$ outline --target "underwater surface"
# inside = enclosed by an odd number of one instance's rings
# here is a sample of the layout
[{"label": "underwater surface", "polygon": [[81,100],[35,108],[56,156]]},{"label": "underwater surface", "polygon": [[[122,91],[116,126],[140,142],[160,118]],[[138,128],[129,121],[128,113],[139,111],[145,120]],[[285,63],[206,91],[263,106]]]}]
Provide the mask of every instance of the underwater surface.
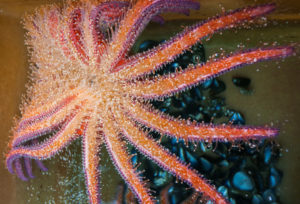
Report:
[{"label": "underwater surface", "polygon": [[[267,125],[280,128],[280,133],[276,140],[280,145],[277,153],[278,157],[274,163],[277,169],[282,173],[280,184],[276,188],[277,199],[282,203],[296,203],[300,198],[299,183],[300,179],[299,170],[300,141],[299,136],[300,131],[299,122],[300,109],[299,105],[300,69],[299,50],[297,50],[298,57],[290,57],[286,59],[260,63],[238,69],[217,78],[224,83],[226,88],[216,94],[218,98],[225,99],[226,108],[242,113],[246,125]],[[36,178],[28,182],[23,182],[10,175],[2,162],[0,168],[1,187],[0,194],[1,199],[7,203],[62,203],[66,201],[72,201],[82,203],[86,202],[86,194],[82,169],[80,151],[80,141],[76,141],[61,154],[45,163],[50,171],[41,173],[35,168]],[[13,117],[17,114],[22,93],[24,93],[28,70],[27,53],[24,43],[24,31],[20,23],[20,14],[9,13],[6,5],[0,14],[0,94],[1,100],[0,104],[1,138],[0,148],[5,152]],[[279,45],[296,44],[300,42],[300,22],[293,20],[277,20],[271,19],[266,27],[262,26],[254,26],[250,29],[243,28],[224,31],[220,34],[216,34],[208,41],[203,43],[205,58],[215,53],[229,52],[242,48],[253,48],[261,46],[266,42],[270,45],[275,42]],[[181,20],[169,17],[172,19],[163,25],[152,23],[148,26],[136,43],[133,52],[137,52],[146,39],[158,42],[166,39],[181,30],[183,25],[191,25],[195,21],[191,19]],[[109,202],[115,199],[118,186],[121,180],[111,163],[110,159],[101,159],[102,174],[107,175],[102,178],[102,193],[104,201]],[[251,79],[250,84],[241,88],[232,82],[233,77]],[[28,6],[30,11],[33,6],[22,3],[18,3],[15,7],[24,7]],[[243,7],[244,2],[229,8]],[[4,152],[0,158],[4,161]],[[224,122],[216,119],[213,122]],[[34,4],[33,0],[28,4]],[[1,3],[1,7],[7,3]],[[273,147],[278,148],[275,143]]]}]

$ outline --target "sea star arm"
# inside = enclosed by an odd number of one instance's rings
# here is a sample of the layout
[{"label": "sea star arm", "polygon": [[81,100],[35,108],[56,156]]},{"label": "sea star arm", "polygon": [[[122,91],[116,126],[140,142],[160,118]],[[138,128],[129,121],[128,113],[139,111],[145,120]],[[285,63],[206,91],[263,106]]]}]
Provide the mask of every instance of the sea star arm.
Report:
[{"label": "sea star arm", "polygon": [[60,94],[56,96],[57,99],[51,102],[46,102],[43,104],[38,105],[34,105],[33,107],[30,106],[25,109],[23,115],[22,120],[19,124],[18,128],[21,128],[35,121],[38,121],[48,116],[50,116],[60,110],[67,105],[81,96],[83,96],[86,92],[82,90],[74,90],[68,95],[64,94]]},{"label": "sea star arm", "polygon": [[[78,3],[74,3],[69,5],[70,6],[61,10],[55,7],[51,8],[53,9],[46,10],[46,19],[45,24],[49,26],[43,29],[44,34],[50,33],[50,36],[47,38],[53,39],[56,44],[55,45],[59,47],[65,56],[72,61],[76,61],[78,64],[87,65],[89,61],[89,56],[87,50],[87,45],[84,43],[86,39],[84,39],[83,31],[84,15],[85,15],[84,10],[80,8]],[[88,22],[88,18],[84,20]],[[43,7],[40,11],[43,12]],[[67,16],[63,19],[62,16]],[[91,49],[95,47],[93,45]]]},{"label": "sea star arm", "polygon": [[181,119],[176,119],[166,115],[156,110],[152,110],[143,106],[137,102],[134,104],[127,103],[124,109],[127,114],[136,121],[161,133],[178,139],[182,139],[185,141],[211,141],[215,140],[222,141],[227,141],[246,140],[264,137],[271,137],[276,135],[278,131],[277,129],[260,127],[247,127],[228,125],[223,125],[201,124]]},{"label": "sea star arm", "polygon": [[161,67],[165,64],[173,60],[185,50],[189,49],[193,45],[198,42],[205,37],[213,34],[217,31],[222,29],[229,28],[236,26],[248,20],[258,17],[274,10],[275,6],[274,4],[267,4],[261,6],[251,7],[236,11],[227,13],[227,14],[217,17],[211,19],[206,22],[197,24],[193,26],[189,27],[182,32],[178,34],[170,40],[157,47],[152,49],[137,57],[133,57],[129,59],[127,64],[121,65],[124,67],[117,73],[120,78],[128,80],[134,78],[151,73]]},{"label": "sea star arm", "polygon": [[[13,166],[13,162],[21,158],[29,158],[33,159],[42,160],[49,158],[53,156],[62,149],[66,146],[72,141],[82,135],[77,134],[77,129],[81,128],[81,121],[84,116],[84,112],[81,111],[76,113],[72,113],[68,118],[68,119],[57,133],[47,141],[41,145],[31,146],[21,146],[17,148],[13,148],[6,157],[6,162],[8,170],[13,174],[14,173]],[[16,172],[20,171],[16,168]]]},{"label": "sea star arm", "polygon": [[146,82],[142,81],[134,83],[128,88],[129,93],[134,96],[141,97],[149,99],[153,99],[157,98],[166,97],[179,92],[194,85],[196,85],[206,80],[221,74],[229,71],[242,65],[256,63],[254,62],[276,58],[285,57],[293,54],[293,47],[276,47],[278,48],[259,49],[237,54],[201,65],[192,66],[188,69],[166,76],[159,77],[155,80]]},{"label": "sea star arm", "polygon": [[17,158],[19,159],[14,160],[15,172],[18,177],[22,180],[24,181],[28,181],[29,180],[25,175],[22,168],[22,162],[21,158]]},{"label": "sea star arm", "polygon": [[31,179],[35,178],[34,177],[32,170],[32,162],[31,164],[32,160],[29,158],[24,158],[24,163],[25,171],[26,171],[29,178]]},{"label": "sea star arm", "polygon": [[[80,5],[73,3],[67,10],[66,8],[61,11],[54,6],[45,12],[45,23],[47,26],[44,30],[46,34],[49,29],[50,36],[60,48],[66,57],[73,61],[77,59],[84,64],[94,64],[93,60],[98,60],[98,57],[94,58],[93,56],[102,54],[102,52],[105,48],[107,41],[107,37],[103,34],[108,31],[108,28],[118,21],[125,12],[124,7],[130,3],[126,2],[119,2],[105,2],[93,8],[90,12],[86,12],[82,9],[80,9]],[[61,13],[69,17],[67,18],[60,19]],[[107,25],[108,27],[102,28],[98,27],[101,25]]]},{"label": "sea star arm", "polygon": [[[63,123],[66,118],[66,113],[76,111],[81,108],[80,107],[86,103],[86,100],[82,99],[78,96],[72,95],[56,103],[50,103],[31,111],[30,114],[24,114],[24,116],[20,122],[15,132],[14,137],[10,146],[15,147],[21,145],[26,142],[39,137],[48,133],[49,133],[57,128]],[[36,115],[32,114],[36,113]]]},{"label": "sea star arm", "polygon": [[[105,46],[107,42],[107,37],[109,30],[109,28],[115,26],[115,24],[119,22],[122,17],[123,17],[127,10],[130,6],[130,2],[117,1],[113,1],[111,2],[104,2],[92,9],[90,16],[91,22],[91,26],[93,35],[93,39],[95,44],[98,45],[98,54],[100,55],[103,53]],[[173,12],[184,13],[182,14],[188,15],[189,14],[189,10],[184,8],[168,8],[168,11]],[[152,20],[159,23],[163,23],[164,21],[162,17],[157,15],[152,18]]]},{"label": "sea star arm", "polygon": [[57,100],[56,101],[45,104],[36,108],[30,108],[29,110],[25,110],[25,112],[23,115],[22,119],[19,123],[17,129],[19,131],[26,128],[27,127],[32,124],[42,120],[49,117],[53,115],[66,106],[78,96],[74,95],[71,95],[62,99],[61,98],[62,96]]},{"label": "sea star arm", "polygon": [[106,47],[106,45],[108,41],[109,29],[115,25],[124,15],[129,6],[129,2],[117,1],[113,1],[111,2],[106,2],[99,4],[101,5],[96,6],[91,10],[90,15],[89,17],[91,26],[92,34],[92,38],[96,47],[95,54],[99,55],[100,57],[103,53]]},{"label": "sea star arm", "polygon": [[[14,163],[16,175],[24,181],[28,181],[30,179],[33,179],[34,177],[32,170],[32,162],[30,158],[26,158],[27,157],[23,158],[19,158],[14,161]],[[48,171],[48,169],[44,166],[42,162],[38,160],[34,160],[38,167],[43,171]],[[22,163],[24,160],[24,169],[27,174],[29,178],[29,179],[25,175],[23,171]]]},{"label": "sea star arm", "polygon": [[[151,19],[158,14],[164,11],[169,10],[173,8],[175,9],[179,7],[182,9],[198,8],[198,3],[191,0],[147,0],[143,1],[139,1],[129,10],[124,19],[120,22],[120,26],[112,37],[112,40],[108,47],[107,52],[109,56],[112,60],[108,61],[105,61],[105,65],[110,69],[116,65],[125,56],[137,37]],[[103,58],[107,58],[105,54]],[[100,65],[101,68],[105,66]]]},{"label": "sea star arm", "polygon": [[[35,147],[38,142],[38,137],[45,135],[48,133],[47,131],[45,132],[38,130],[38,134],[34,131],[31,133],[26,134],[28,135],[22,135],[12,142],[12,149],[16,149],[22,147]],[[28,179],[24,174],[23,172],[21,163],[22,159],[24,159],[24,169],[29,177],[30,178],[34,178],[34,176],[32,173],[31,159],[26,157],[25,158],[19,158],[15,160],[16,173],[22,180],[27,181]],[[43,171],[48,171],[48,170],[40,160],[36,159],[34,159],[35,162],[39,168]],[[58,126],[56,127],[52,125],[52,130],[50,127],[42,129],[44,130],[49,128],[49,133],[55,131],[56,128],[61,128]],[[67,122],[67,117],[66,117],[64,122],[61,122],[60,126],[64,124],[62,123]],[[76,112],[78,110],[73,108],[72,112]],[[81,135],[81,129],[76,132]]]},{"label": "sea star arm", "polygon": [[103,126],[104,138],[107,149],[110,155],[113,160],[113,162],[120,174],[123,178],[129,185],[131,189],[135,194],[139,201],[145,203],[154,203],[153,199],[149,193],[149,192],[145,186],[145,181],[141,181],[141,179],[136,170],[132,165],[130,157],[126,151],[125,143],[121,141],[112,120],[103,120]]},{"label": "sea star arm", "polygon": [[[64,123],[68,122],[69,118],[65,116],[66,112],[77,113],[81,106],[85,104],[85,102],[81,101],[81,104],[74,104],[72,109],[61,109],[58,113],[46,118],[47,119],[38,122],[34,121],[32,122],[33,124],[17,132],[18,134],[12,142],[12,149],[17,149],[20,147],[25,147],[29,148],[36,147],[38,142],[38,138],[47,134],[53,132],[58,129],[64,125]],[[34,178],[32,173],[31,160],[30,158],[24,157],[24,168],[30,178]],[[27,181],[27,177],[24,176],[22,169],[23,168],[19,169],[22,158],[18,158],[15,162],[16,169],[16,173],[22,180]],[[39,159],[34,159],[39,168],[43,171],[47,171],[47,169]],[[81,130],[77,130],[77,134],[82,135]]]},{"label": "sea star arm", "polygon": [[[87,39],[84,39],[83,31],[82,26],[83,28],[84,18],[84,13],[83,9],[74,7],[74,9],[70,8],[66,10],[67,14],[69,9],[70,10],[72,11],[68,14],[69,18],[66,18],[66,26],[67,24],[65,33],[66,31],[69,40],[73,46],[75,52],[77,56],[84,64],[88,64],[89,62],[89,57],[87,51],[88,48],[84,41]],[[86,21],[88,21],[88,20],[84,20]]]},{"label": "sea star arm", "polygon": [[86,187],[88,192],[90,204],[91,203],[93,204],[100,203],[100,195],[99,178],[100,174],[99,167],[99,153],[100,155],[99,146],[100,146],[102,142],[99,137],[97,133],[98,131],[97,129],[99,122],[96,115],[93,115],[89,118],[91,118],[88,123],[87,126],[86,130],[84,131],[83,142],[83,165],[86,181]]},{"label": "sea star arm", "polygon": [[[81,62],[77,57],[71,48],[72,44],[68,39],[68,35],[65,28],[65,20],[61,16],[61,10],[55,5],[50,6],[44,6],[37,10],[35,14],[26,16],[26,20],[24,22],[24,26],[28,32],[27,35],[30,37],[26,39],[26,43],[34,48],[33,53],[38,51],[37,55],[40,57],[34,57],[34,61],[38,64],[39,62],[44,63],[55,64],[60,57],[66,58],[66,61],[77,61],[77,64]],[[48,57],[51,56],[57,56],[55,57]]]},{"label": "sea star arm", "polygon": [[147,156],[152,159],[164,169],[170,172],[176,176],[190,185],[198,191],[208,196],[218,204],[223,204],[228,203],[220,194],[199,175],[196,171],[192,169],[187,165],[180,161],[177,157],[173,155],[166,149],[150,138],[127,118],[126,117],[118,118],[118,123],[122,124],[124,136],[140,151]]},{"label": "sea star arm", "polygon": [[71,50],[70,50],[67,42],[67,38],[65,34],[64,30],[61,26],[61,25],[63,22],[63,21],[60,17],[60,12],[58,8],[56,7],[54,7],[48,11],[47,14],[46,18],[46,22],[45,22],[48,27],[47,28],[49,32],[51,37],[54,41],[56,46],[58,46],[61,50],[64,55],[65,56],[69,59],[71,60],[75,60],[74,52],[73,54]]},{"label": "sea star arm", "polygon": [[[15,161],[15,163],[18,162],[20,163],[17,168],[17,164],[16,166],[16,172],[19,169],[19,171],[15,173],[19,176],[18,177],[23,177],[23,180],[27,181],[28,179],[24,174],[22,169],[23,168],[18,168],[21,167],[21,160],[24,159],[24,169],[30,179],[36,178],[34,177],[32,170],[32,159],[26,157],[24,158],[20,158]],[[48,171],[48,170],[40,160],[34,159],[35,162],[39,168],[40,169],[43,171]],[[30,143],[37,144],[37,142],[39,141],[35,140]]]}]

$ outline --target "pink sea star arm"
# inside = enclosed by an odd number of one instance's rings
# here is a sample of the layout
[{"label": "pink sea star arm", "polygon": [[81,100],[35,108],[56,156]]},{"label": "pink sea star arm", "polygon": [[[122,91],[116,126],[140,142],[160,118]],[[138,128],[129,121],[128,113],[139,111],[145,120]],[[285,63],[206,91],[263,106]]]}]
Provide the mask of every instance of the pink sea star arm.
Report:
[{"label": "pink sea star arm", "polygon": [[54,155],[66,146],[73,140],[77,138],[82,135],[77,134],[76,130],[80,128],[81,122],[85,112],[79,111],[77,112],[73,112],[68,118],[68,119],[57,133],[47,141],[41,145],[31,146],[21,146],[17,148],[13,148],[6,156],[6,162],[8,170],[12,173],[14,173],[13,168],[13,162],[18,159],[23,157],[24,158],[28,158],[42,160],[52,157]]},{"label": "pink sea star arm", "polygon": [[[89,61],[89,56],[87,50],[87,45],[84,43],[85,41],[83,33],[84,14],[85,14],[83,9],[79,8],[77,4],[73,3],[70,7],[60,10],[55,7],[46,12],[46,23],[49,27],[44,28],[43,32],[46,33],[50,32],[50,37],[55,41],[56,45],[60,47],[62,53],[72,61],[78,61],[76,62],[83,65],[87,65]],[[62,16],[67,16],[63,19]],[[85,21],[89,21],[86,18]],[[91,49],[95,47],[94,45]]]},{"label": "pink sea star arm", "polygon": [[33,179],[34,177],[32,170],[32,163],[31,165],[32,160],[29,158],[24,158],[24,163],[25,169],[29,178]]},{"label": "pink sea star arm", "polygon": [[22,165],[21,160],[22,162],[21,158],[17,158],[19,159],[14,160],[15,170],[16,175],[22,180],[24,181],[28,181],[29,180],[25,175],[23,171]]},{"label": "pink sea star arm", "polygon": [[[24,158],[20,158],[16,159],[14,163],[15,163],[15,170],[18,177],[25,181],[28,181],[28,179],[24,174],[22,166],[22,162],[24,159],[24,169],[30,179],[32,179],[36,176],[33,175],[32,168],[32,159],[26,157]],[[39,168],[40,169],[43,171],[48,171],[48,170],[40,160],[34,159],[35,162]],[[34,144],[38,142],[35,139],[32,143]]]},{"label": "pink sea star arm", "polygon": [[83,31],[82,26],[84,19],[84,13],[83,9],[77,8],[76,8],[69,14],[68,25],[69,23],[68,29],[67,31],[69,35],[68,36],[76,51],[77,56],[80,58],[83,63],[88,64],[89,58],[87,51],[88,48],[84,42]]},{"label": "pink sea star arm", "polygon": [[254,63],[258,61],[266,60],[274,58],[285,57],[289,55],[293,54],[293,47],[276,47],[278,48],[259,49],[237,54],[201,65],[194,66],[180,72],[166,76],[160,77],[155,80],[151,81],[141,82],[132,83],[132,86],[129,86],[128,92],[134,96],[150,99],[165,97],[175,93],[177,93],[191,86],[202,82],[206,80],[238,67],[245,64],[250,64]]},{"label": "pink sea star arm", "polygon": [[[158,14],[164,11],[181,7],[181,9],[189,9],[194,7],[198,8],[198,3],[191,0],[146,0],[142,1],[139,1],[129,10],[124,19],[120,22],[120,26],[116,32],[113,36],[112,40],[108,47],[108,51],[107,52],[112,60],[109,61],[105,61],[105,65],[110,69],[116,65],[125,56],[137,37],[151,19]],[[107,57],[104,55],[105,59]]]},{"label": "pink sea star arm", "polygon": [[113,160],[114,164],[123,178],[129,185],[131,189],[136,195],[140,202],[147,203],[154,203],[153,199],[149,193],[149,192],[145,186],[145,182],[141,180],[136,170],[131,163],[130,157],[126,151],[125,143],[121,141],[119,137],[118,132],[116,132],[116,128],[111,120],[104,120],[103,123],[103,129],[106,147],[110,155]]},{"label": "pink sea star arm", "polygon": [[241,10],[237,10],[233,12],[228,13],[219,17],[213,18],[204,23],[200,23],[186,29],[181,33],[180,33],[170,40],[157,47],[150,50],[143,54],[128,60],[128,63],[123,65],[123,69],[118,72],[118,76],[124,79],[129,79],[138,77],[153,72],[157,69],[161,67],[165,64],[173,60],[185,50],[189,49],[193,45],[198,42],[203,38],[209,35],[213,34],[217,31],[221,29],[233,27],[243,22],[270,12],[275,8],[274,4],[268,4],[266,5],[246,8]]},{"label": "pink sea star arm", "polygon": [[125,107],[125,112],[136,121],[161,133],[178,139],[182,139],[186,141],[205,141],[220,140],[226,141],[247,140],[253,138],[267,137],[271,137],[276,135],[278,131],[277,129],[258,127],[245,127],[229,125],[223,125],[201,124],[184,120],[175,119],[160,112],[144,107],[138,103],[132,104],[128,103]]},{"label": "pink sea star arm", "polygon": [[[49,30],[51,38],[55,41],[56,45],[60,47],[65,56],[72,60],[78,58],[80,62],[87,64],[96,59],[93,56],[102,54],[102,52],[105,48],[107,42],[107,38],[106,34],[111,26],[119,20],[124,14],[129,4],[128,2],[119,2],[106,2],[94,7],[91,12],[87,12],[80,8],[80,4],[75,3],[67,9],[61,11],[54,6],[46,12],[45,22],[47,25],[45,33]],[[67,18],[60,18],[61,13],[69,17]],[[104,28],[103,25],[107,25]]]},{"label": "pink sea star arm", "polygon": [[196,171],[192,169],[187,165],[182,162],[175,156],[171,154],[168,150],[164,148],[152,139],[151,139],[142,131],[137,127],[126,117],[118,118],[118,123],[122,124],[124,136],[138,149],[147,156],[152,159],[162,167],[190,185],[198,191],[208,196],[218,204],[223,204],[228,203],[220,194],[199,175]]},{"label": "pink sea star arm", "polygon": [[91,10],[89,18],[90,18],[92,34],[92,38],[96,47],[95,54],[98,54],[98,57],[102,55],[106,47],[106,45],[108,41],[109,29],[115,25],[124,15],[129,6],[129,2],[113,1],[111,2],[105,2],[95,7]]},{"label": "pink sea star arm", "polygon": [[[26,21],[24,22],[24,26],[28,32],[28,36],[31,36],[25,41],[36,50],[40,50],[38,56],[45,56],[42,59],[50,63],[57,58],[46,57],[47,54],[53,55],[55,51],[55,54],[57,57],[58,52],[63,55],[60,56],[62,57],[66,56],[66,59],[74,61],[75,59],[79,63],[80,61],[75,54],[72,49],[72,43],[68,39],[68,33],[65,28],[67,22],[61,17],[61,11],[56,5],[44,6],[37,10],[35,14],[26,16]],[[35,58],[36,62],[39,62],[40,58]],[[48,43],[43,43],[46,41]],[[42,49],[37,49],[42,47]],[[51,39],[51,41],[48,40]]]},{"label": "pink sea star arm", "polygon": [[35,160],[35,162],[39,168],[43,171],[48,171],[48,168],[44,165],[42,161],[38,160]]},{"label": "pink sea star arm", "polygon": [[86,187],[88,192],[90,204],[91,203],[93,204],[100,203],[100,195],[99,178],[100,174],[99,167],[99,145],[100,147],[102,141],[100,140],[97,129],[99,122],[96,115],[93,115],[87,125],[87,127],[85,131],[84,130],[83,143],[83,166],[85,174],[86,180]]},{"label": "pink sea star arm", "polygon": [[[24,181],[28,181],[28,179],[25,175],[23,171],[23,168],[22,163],[24,163],[24,169],[30,179],[34,178],[34,176],[32,170],[32,159],[26,157],[24,158],[17,158],[14,162],[15,169],[16,175]],[[41,161],[34,159],[35,162],[39,168],[43,171],[48,171],[48,170],[43,164]]]},{"label": "pink sea star arm", "polygon": [[54,7],[47,12],[47,16],[44,18],[47,20],[45,20],[48,27],[47,28],[52,38],[55,42],[56,45],[59,46],[62,52],[65,56],[71,60],[75,60],[75,56],[69,48],[66,35],[63,28],[62,29],[61,24],[63,24],[63,20],[60,17],[60,12],[58,8],[56,7]]}]

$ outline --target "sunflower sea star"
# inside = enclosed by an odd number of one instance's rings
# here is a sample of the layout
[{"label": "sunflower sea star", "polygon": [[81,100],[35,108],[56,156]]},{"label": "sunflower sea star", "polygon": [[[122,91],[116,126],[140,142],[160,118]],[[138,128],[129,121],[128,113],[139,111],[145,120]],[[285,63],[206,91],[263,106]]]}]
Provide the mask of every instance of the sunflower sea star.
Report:
[{"label": "sunflower sea star", "polygon": [[[6,160],[8,170],[23,180],[34,177],[32,172],[31,159],[35,160],[42,170],[47,170],[41,161],[52,157],[77,138],[82,138],[83,142],[82,156],[88,194],[90,203],[100,203],[99,173],[99,147],[104,144],[109,153],[115,166],[141,203],[154,203],[155,199],[151,195],[146,183],[133,166],[126,150],[126,140],[150,159],[216,203],[228,203],[225,199],[198,173],[167,150],[161,144],[148,136],[145,126],[163,134],[188,142],[207,141],[230,141],[256,139],[275,136],[278,130],[264,127],[245,127],[228,125],[197,124],[192,121],[173,118],[155,110],[148,102],[154,99],[162,99],[198,84],[210,78],[245,64],[251,64],[258,61],[285,57],[293,53],[293,47],[276,47],[256,49],[213,60],[205,64],[191,65],[186,69],[169,75],[152,78],[148,75],[159,69],[196,43],[222,29],[234,27],[271,12],[275,8],[274,4],[269,4],[246,8],[224,14],[187,28],[173,38],[146,52],[128,58],[128,53],[136,39],[150,20],[162,22],[163,18],[159,14],[163,12],[177,12],[187,14],[190,9],[198,9],[198,3],[192,0],[164,0],[110,1],[82,0],[76,3],[68,1],[63,8],[55,5],[45,6],[37,10],[36,14],[25,17],[24,25],[28,31],[27,44],[30,48],[32,61],[32,83],[29,88],[27,100],[23,103],[22,116],[15,127]],[[44,135],[50,135],[45,140]]]}]

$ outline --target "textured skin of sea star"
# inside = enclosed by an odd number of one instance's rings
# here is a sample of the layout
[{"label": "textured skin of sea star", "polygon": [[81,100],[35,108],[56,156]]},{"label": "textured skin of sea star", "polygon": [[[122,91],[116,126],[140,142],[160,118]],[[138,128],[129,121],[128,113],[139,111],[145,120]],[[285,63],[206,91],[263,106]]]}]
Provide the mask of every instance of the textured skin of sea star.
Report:
[{"label": "textured skin of sea star", "polygon": [[278,130],[264,127],[246,127],[226,125],[198,124],[194,122],[170,117],[151,107],[149,100],[167,97],[185,90],[210,78],[242,65],[275,58],[282,58],[292,54],[294,50],[290,47],[274,47],[254,49],[234,54],[227,57],[213,60],[205,64],[191,65],[186,69],[167,76],[160,76],[153,79],[148,76],[204,38],[222,29],[235,27],[274,10],[273,4],[250,7],[227,13],[187,28],[176,36],[147,52],[129,57],[128,52],[138,36],[150,20],[162,22],[161,12],[177,12],[187,14],[190,9],[198,9],[198,3],[192,0],[140,0],[132,2],[122,1],[82,1],[75,3],[67,2],[63,8],[53,5],[42,7],[34,14],[26,17],[24,24],[28,31],[27,44],[30,49],[32,62],[32,83],[29,87],[27,100],[23,103],[22,116],[14,129],[6,159],[8,170],[24,180],[33,179],[31,160],[35,160],[42,170],[47,170],[41,161],[52,157],[77,138],[81,138],[83,142],[82,156],[88,194],[90,203],[100,203],[99,173],[100,146],[105,145],[116,168],[141,203],[152,203],[156,202],[146,184],[132,164],[126,146],[128,142],[153,161],[216,203],[229,203],[198,172],[190,167],[149,136],[144,127],[148,127],[162,134],[189,142],[208,141],[230,141],[256,139],[275,136]]}]

